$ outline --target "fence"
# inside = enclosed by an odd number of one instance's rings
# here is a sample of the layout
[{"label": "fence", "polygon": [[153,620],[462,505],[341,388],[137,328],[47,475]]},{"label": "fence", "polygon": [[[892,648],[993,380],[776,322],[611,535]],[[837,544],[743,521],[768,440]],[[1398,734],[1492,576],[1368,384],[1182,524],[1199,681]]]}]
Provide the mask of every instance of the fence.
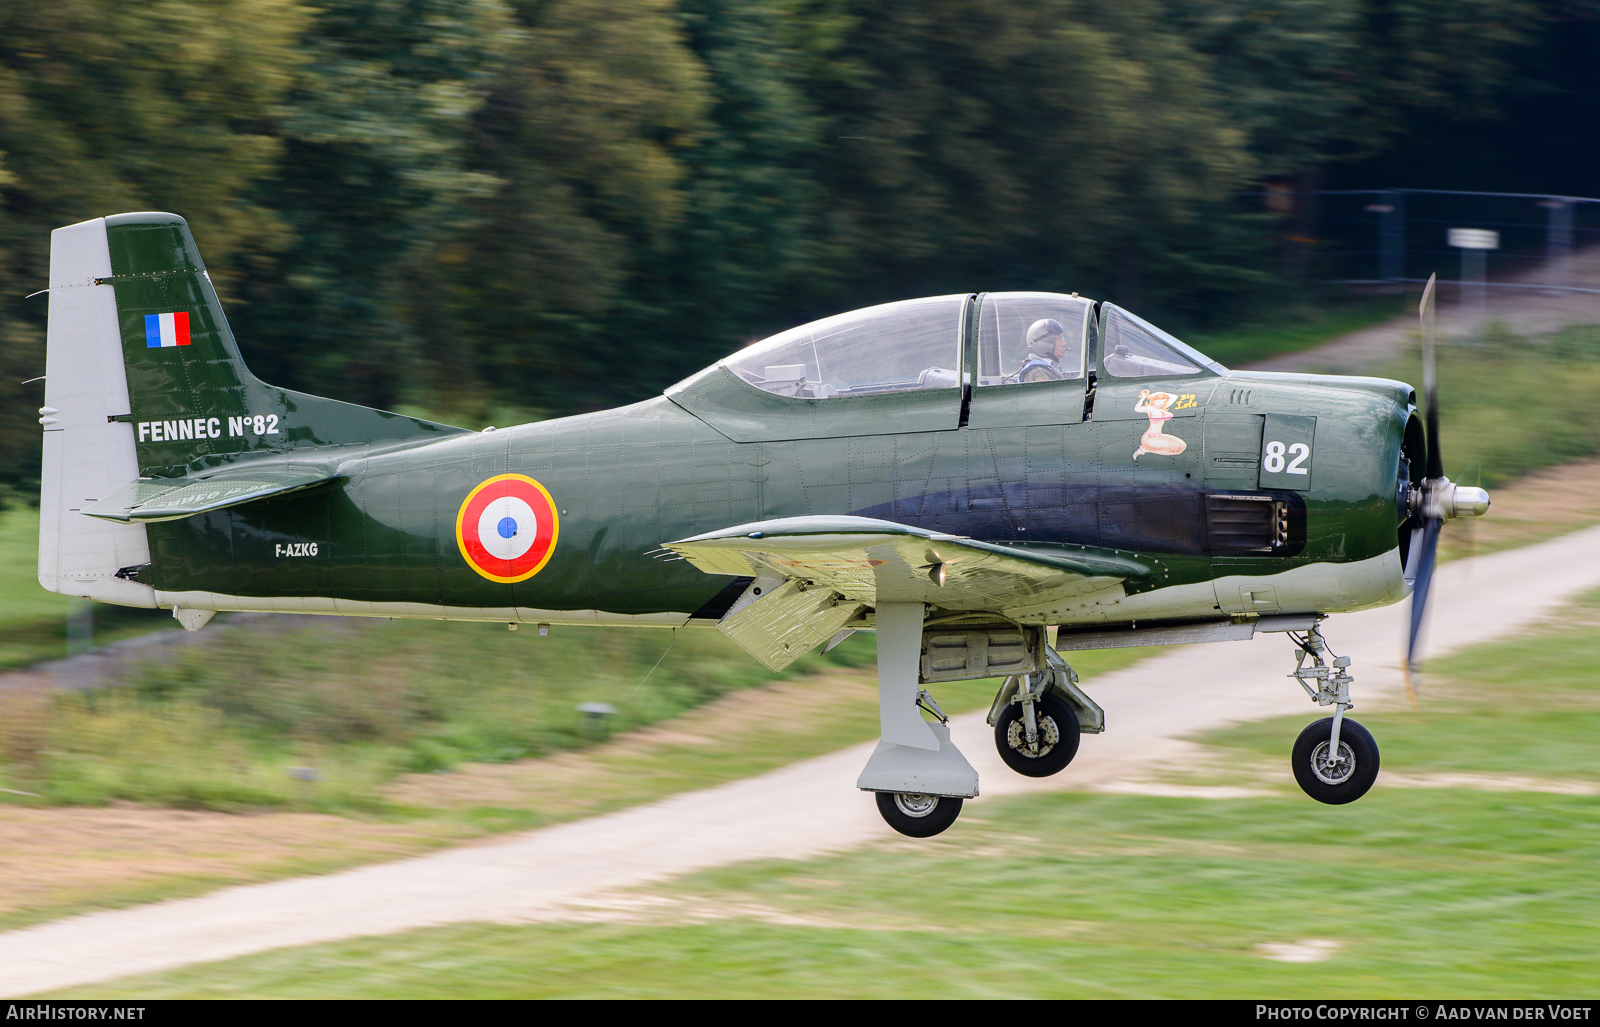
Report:
[{"label": "fence", "polygon": [[[1384,189],[1380,190],[1326,190],[1318,193],[1320,255],[1346,276],[1338,280],[1353,285],[1421,282],[1428,273],[1438,271],[1443,280],[1459,261],[1458,284],[1494,289],[1531,289],[1557,293],[1600,293],[1600,210],[1600,199],[1559,195],[1420,189]],[[1464,228],[1497,232],[1498,247],[1478,250],[1450,246],[1449,230]]]}]

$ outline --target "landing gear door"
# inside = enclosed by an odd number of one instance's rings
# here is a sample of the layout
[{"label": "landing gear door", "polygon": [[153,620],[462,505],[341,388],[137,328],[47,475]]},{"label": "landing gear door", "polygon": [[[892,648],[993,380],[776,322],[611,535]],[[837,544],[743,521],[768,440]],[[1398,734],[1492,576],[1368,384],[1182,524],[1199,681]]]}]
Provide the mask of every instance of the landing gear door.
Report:
[{"label": "landing gear door", "polygon": [[1019,427],[1081,423],[1084,413],[1087,344],[1092,326],[1092,302],[1084,298],[1056,293],[990,293],[983,296],[975,333],[976,365],[966,426],[973,428]]}]

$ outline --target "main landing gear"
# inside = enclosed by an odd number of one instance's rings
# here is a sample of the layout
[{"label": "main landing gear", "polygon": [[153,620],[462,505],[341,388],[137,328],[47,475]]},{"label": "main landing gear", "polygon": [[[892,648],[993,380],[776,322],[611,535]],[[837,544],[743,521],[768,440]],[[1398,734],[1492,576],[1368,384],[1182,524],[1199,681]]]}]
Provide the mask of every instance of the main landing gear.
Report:
[{"label": "main landing gear", "polygon": [[1001,757],[1011,769],[1028,776],[1045,777],[1063,770],[1077,754],[1081,734],[1103,731],[1104,711],[1077,687],[1077,674],[1048,645],[1043,627],[950,620],[925,629],[923,604],[880,603],[875,610],[878,662],[881,739],[857,781],[858,788],[876,793],[875,800],[883,819],[900,834],[926,838],[944,831],[957,819],[965,800],[978,795],[978,774],[951,742],[948,719],[921,682],[970,680],[1007,675],[987,715]]},{"label": "main landing gear", "polygon": [[[880,740],[858,780],[857,787],[874,793],[879,811],[889,825],[902,834],[921,838],[939,834],[955,822],[966,799],[978,795],[978,775],[950,740],[948,718],[919,683],[925,607],[920,603],[880,603],[875,610],[880,705]],[[938,719],[930,723],[922,718],[923,709]]]},{"label": "main landing gear", "polygon": [[1076,755],[1081,738],[1080,721],[1070,705],[1058,693],[1044,690],[1044,674],[1022,676],[1014,693],[992,719],[997,752],[1009,768],[1026,776],[1042,778],[1053,775],[1066,767]]},{"label": "main landing gear", "polygon": [[1373,786],[1379,770],[1379,750],[1370,733],[1359,723],[1344,718],[1345,711],[1353,707],[1348,689],[1353,678],[1348,672],[1349,656],[1334,656],[1330,663],[1323,657],[1332,655],[1318,626],[1313,625],[1305,634],[1289,633],[1299,650],[1294,677],[1315,703],[1335,706],[1335,716],[1317,721],[1303,730],[1292,750],[1292,766],[1297,783],[1310,797],[1326,804],[1347,804],[1361,798]]}]

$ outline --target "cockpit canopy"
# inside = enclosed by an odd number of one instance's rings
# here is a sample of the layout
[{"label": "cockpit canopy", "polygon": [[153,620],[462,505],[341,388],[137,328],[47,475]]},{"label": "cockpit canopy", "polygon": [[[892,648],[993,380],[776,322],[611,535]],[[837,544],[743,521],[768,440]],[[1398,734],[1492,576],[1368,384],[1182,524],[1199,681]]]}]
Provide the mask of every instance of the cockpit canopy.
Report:
[{"label": "cockpit canopy", "polygon": [[979,296],[974,359],[965,365],[962,347],[973,311],[965,294],[899,301],[844,313],[784,331],[733,354],[722,363],[743,381],[770,394],[796,398],[821,399],[940,389],[955,390],[976,371],[976,386],[1001,386],[1043,381],[1083,379],[1094,361],[1101,365],[1098,373],[1119,379],[1197,375],[1203,367],[1220,372],[1216,363],[1147,322],[1111,304],[1101,304],[1097,323],[1094,302],[1077,296],[1032,292],[1007,292]]},{"label": "cockpit canopy", "polygon": [[726,360],[727,367],[748,383],[774,394],[807,398],[829,398],[934,388],[956,388],[959,384],[961,321],[967,298],[964,294],[895,302],[844,313],[790,329],[743,349]]}]

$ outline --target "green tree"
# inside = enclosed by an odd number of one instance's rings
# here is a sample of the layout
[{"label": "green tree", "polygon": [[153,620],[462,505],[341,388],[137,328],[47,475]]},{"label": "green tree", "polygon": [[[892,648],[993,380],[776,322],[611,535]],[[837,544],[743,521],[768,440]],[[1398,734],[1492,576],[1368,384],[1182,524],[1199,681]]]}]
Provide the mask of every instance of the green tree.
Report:
[{"label": "green tree", "polygon": [[648,257],[665,251],[687,208],[683,154],[705,132],[708,99],[704,69],[687,48],[667,0],[641,0],[621,5],[599,0],[554,0],[513,5],[518,32],[472,126],[471,161],[501,185],[473,203],[477,224],[440,252],[449,267],[445,312],[433,317],[428,352],[439,403],[448,408],[485,411],[494,404],[561,411],[614,403],[627,389],[619,380],[639,365],[643,348],[617,325],[618,308],[646,277],[663,272]]},{"label": "green tree", "polygon": [[758,336],[800,320],[841,296],[843,255],[826,237],[832,204],[815,169],[826,152],[828,123],[807,91],[807,69],[837,47],[845,21],[825,10],[820,15],[803,4],[757,0],[679,0],[678,13],[690,50],[706,70],[710,98],[705,127],[683,153],[685,210],[670,236],[641,251],[634,261],[636,287],[619,309],[624,330],[646,346],[630,391],[641,395],[669,379],[690,373]]},{"label": "green tree", "polygon": [[248,282],[236,320],[248,359],[272,380],[379,406],[397,405],[417,375],[418,319],[425,316],[447,243],[471,224],[470,201],[494,191],[495,178],[466,166],[464,153],[471,120],[516,33],[499,0],[324,0],[298,44],[298,74],[272,122],[283,144],[277,171],[256,193],[289,226],[290,242],[243,270]]},{"label": "green tree", "polygon": [[839,245],[887,287],[1104,287],[1152,225],[1184,223],[1202,203],[1214,202],[1249,180],[1252,166],[1243,135],[1226,117],[1204,60],[1163,20],[1157,4],[1027,0],[996,4],[964,0],[928,5],[859,0],[849,5],[853,28],[814,86],[830,119],[830,150],[819,171],[835,205]]},{"label": "green tree", "polygon": [[49,235],[52,228],[119,211],[162,208],[186,215],[217,270],[218,285],[226,292],[238,284],[227,275],[228,260],[281,241],[281,222],[251,197],[252,185],[272,170],[281,146],[269,129],[272,111],[291,81],[297,61],[293,45],[307,13],[291,0],[161,0],[136,5],[109,0],[63,0],[44,5],[0,4],[0,146],[7,170],[0,182],[0,477],[11,490],[33,497],[37,494],[39,384],[20,386],[20,380],[42,374],[46,298],[19,299],[47,284]]},{"label": "green tree", "polygon": [[1317,195],[1329,166],[1367,158],[1393,145],[1417,118],[1476,119],[1494,115],[1497,97],[1512,83],[1511,50],[1530,41],[1543,18],[1535,0],[1205,0],[1166,0],[1166,16],[1211,63],[1211,73],[1231,121],[1248,134],[1248,144],[1262,178],[1283,180],[1296,195],[1285,227],[1284,267],[1299,276],[1309,269],[1306,243],[1316,232],[1320,216]]}]

